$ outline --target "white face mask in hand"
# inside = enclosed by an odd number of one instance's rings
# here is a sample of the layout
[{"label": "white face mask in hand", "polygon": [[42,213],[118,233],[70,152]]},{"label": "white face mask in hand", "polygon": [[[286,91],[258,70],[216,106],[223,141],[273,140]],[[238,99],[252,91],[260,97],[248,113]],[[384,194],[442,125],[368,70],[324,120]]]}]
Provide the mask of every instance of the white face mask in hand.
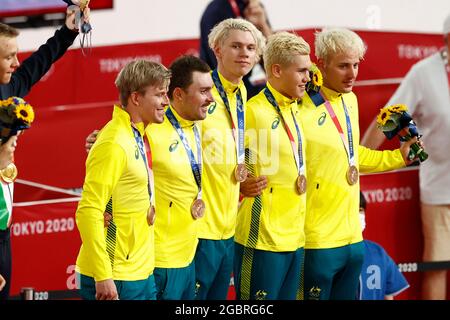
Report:
[{"label": "white face mask in hand", "polygon": [[359,214],[361,226],[362,231],[364,231],[364,230],[366,226],[365,215],[365,211],[362,209],[360,209]]}]

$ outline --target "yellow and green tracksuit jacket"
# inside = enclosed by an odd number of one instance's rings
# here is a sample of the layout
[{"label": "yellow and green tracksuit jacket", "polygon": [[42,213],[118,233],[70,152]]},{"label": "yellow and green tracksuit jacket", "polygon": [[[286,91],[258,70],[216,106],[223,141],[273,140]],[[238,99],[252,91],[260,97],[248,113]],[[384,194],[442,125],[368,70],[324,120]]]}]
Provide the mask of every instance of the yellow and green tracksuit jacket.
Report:
[{"label": "yellow and green tracksuit jacket", "polygon": [[[260,196],[244,198],[239,210],[236,227],[235,241],[245,246],[262,250],[278,252],[293,251],[304,246],[305,242],[304,226],[306,207],[306,194],[300,195],[296,189],[296,183],[298,172],[289,138],[279,114],[267,99],[263,91],[248,101],[246,117],[246,145],[247,149],[246,163],[250,173],[254,176],[267,176],[268,184]],[[272,93],[278,104],[297,145],[298,141],[296,130],[291,111],[294,113],[302,138],[303,161],[305,161],[305,149],[306,145],[301,124],[298,117],[298,106],[296,100],[290,99],[277,92],[268,82],[267,86]]]},{"label": "yellow and green tracksuit jacket", "polygon": [[[215,102],[210,105],[206,119],[202,121],[203,171],[202,183],[203,187],[203,194],[206,206],[205,215],[199,222],[199,238],[215,240],[228,239],[234,235],[239,198],[239,184],[234,177],[234,171],[237,165],[236,148],[235,142],[233,136],[231,122],[226,108],[215,86],[212,91]],[[247,99],[247,93],[242,80],[239,85],[235,85],[228,81],[219,73],[219,78],[226,92],[229,101],[234,123],[237,126],[236,96],[239,88],[241,93],[244,106]]]},{"label": "yellow and green tracksuit jacket", "polygon": [[[359,217],[359,181],[354,185],[349,185],[346,179],[346,173],[349,167],[348,158],[342,141],[334,124],[323,103],[317,107],[306,93],[303,99],[303,104],[300,108],[300,116],[308,146],[306,151],[308,179],[307,198],[307,211],[305,225],[306,244],[305,248],[310,249],[333,248],[355,243],[362,241],[362,235]],[[322,86],[323,91],[331,104],[347,139],[347,126],[341,96],[344,100],[350,117],[356,165],[361,173],[380,172],[404,167],[405,163],[399,150],[389,151],[375,151],[359,145],[360,138],[358,114],[358,104],[356,95],[352,93],[341,94]]]},{"label": "yellow and green tracksuit jacket", "polygon": [[[198,193],[198,188],[191,167],[188,155],[178,134],[165,115],[164,122],[160,124],[153,124],[147,127],[153,158],[153,170],[155,181],[155,197],[157,209],[155,224],[155,265],[159,268],[185,268],[193,261],[198,241],[197,234],[197,221],[192,218],[190,208]],[[171,106],[172,112],[179,123],[197,160],[197,147],[193,130],[194,122],[181,118]]]},{"label": "yellow and green tracksuit jacket", "polygon": [[[119,107],[115,105],[112,119],[102,130],[96,142],[90,151],[86,163],[86,175],[81,199],[76,212],[76,222],[81,236],[82,244],[76,263],[77,272],[92,277],[97,281],[109,279],[130,281],[147,279],[153,272],[154,266],[154,250],[153,227],[148,226],[146,218],[150,203],[148,189],[148,182],[147,169],[140,153],[133,133],[129,114]],[[111,195],[113,200],[112,204],[113,218],[116,228],[107,240],[103,214]],[[136,125],[141,135],[144,134],[144,126],[142,122]]]}]

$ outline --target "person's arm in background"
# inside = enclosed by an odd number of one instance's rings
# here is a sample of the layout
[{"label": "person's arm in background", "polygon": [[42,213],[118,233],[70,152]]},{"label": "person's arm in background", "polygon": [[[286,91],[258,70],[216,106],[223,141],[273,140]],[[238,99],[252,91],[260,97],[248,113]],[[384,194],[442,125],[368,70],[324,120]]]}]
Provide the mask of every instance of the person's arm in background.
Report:
[{"label": "person's arm in background", "polygon": [[370,124],[361,140],[361,145],[366,147],[372,149],[376,150],[377,149],[382,145],[386,138],[384,134],[381,130],[377,128],[376,117]]},{"label": "person's arm in background", "polygon": [[[46,43],[40,46],[38,50],[34,52],[31,56],[26,59],[22,63],[13,74],[9,85],[10,91],[7,95],[11,96],[16,96],[23,97],[28,94],[32,86],[37,82],[45,75],[52,65],[55,62],[64,55],[67,50],[73,43],[78,34],[78,29],[74,22],[75,18],[75,11],[67,10],[65,24],[55,32],[54,36],[48,39]],[[87,15],[90,13],[87,10]]]},{"label": "person's arm in background", "polygon": [[[412,115],[414,111],[420,103],[421,99],[421,92],[417,70],[414,65],[407,74],[395,92],[386,105],[387,106],[394,104],[405,104],[408,108],[408,112]],[[360,142],[361,145],[371,149],[378,149],[386,139],[385,135],[381,130],[377,128],[376,117],[371,123],[362,138]]]},{"label": "person's arm in background", "polygon": [[212,28],[218,23],[228,18],[233,18],[234,16],[232,9],[227,0],[213,0],[207,7],[203,13],[201,18],[200,25],[200,58],[206,62],[210,67],[211,69],[215,69],[217,65],[217,61],[213,52],[209,47],[208,40],[208,36]]},{"label": "person's arm in background", "polygon": [[248,3],[244,10],[243,14],[246,19],[254,24],[263,34],[266,38],[272,34],[273,32],[267,17],[267,14],[265,8],[259,0],[248,0]]}]

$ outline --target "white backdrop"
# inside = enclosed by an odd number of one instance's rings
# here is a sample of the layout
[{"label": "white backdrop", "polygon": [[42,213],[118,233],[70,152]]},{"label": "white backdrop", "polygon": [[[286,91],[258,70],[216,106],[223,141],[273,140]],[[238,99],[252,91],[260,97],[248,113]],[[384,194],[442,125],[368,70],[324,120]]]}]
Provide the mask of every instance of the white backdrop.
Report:
[{"label": "white backdrop", "polygon": [[[362,30],[374,29],[386,31],[398,31],[432,33],[441,33],[443,20],[450,11],[450,0],[322,0],[318,1],[310,0],[262,0],[268,11],[269,18],[274,30],[330,26],[339,26]],[[114,10],[100,10],[92,13],[93,35],[93,44],[96,46],[186,38],[199,38],[199,23],[202,12],[210,0],[114,0]],[[56,29],[49,27],[36,29],[24,29],[19,39],[19,46],[21,51],[27,51],[34,50]]]}]

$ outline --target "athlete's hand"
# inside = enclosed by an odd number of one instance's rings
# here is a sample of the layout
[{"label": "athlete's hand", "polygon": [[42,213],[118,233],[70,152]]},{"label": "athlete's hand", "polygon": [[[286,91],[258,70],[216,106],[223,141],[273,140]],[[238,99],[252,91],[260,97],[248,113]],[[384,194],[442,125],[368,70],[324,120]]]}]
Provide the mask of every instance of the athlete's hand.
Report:
[{"label": "athlete's hand", "polygon": [[249,21],[253,24],[267,37],[272,33],[271,29],[267,22],[267,18],[265,10],[259,0],[249,0],[247,5],[244,10],[243,15],[245,19]]},{"label": "athlete's hand", "polygon": [[104,212],[104,226],[105,228],[109,227],[110,223],[110,222],[112,219],[112,215],[106,212]]},{"label": "athlete's hand", "polygon": [[413,137],[413,138],[405,142],[404,141],[400,147],[400,150],[402,154],[404,160],[407,166],[408,165],[420,159],[417,156],[413,159],[409,159],[408,155],[409,155],[411,149],[411,145],[417,142],[423,148],[424,146],[421,140],[417,140],[419,139],[417,137]]},{"label": "athlete's hand", "polygon": [[241,194],[245,197],[254,197],[261,194],[264,189],[268,187],[267,186],[268,181],[266,176],[252,177],[254,176],[249,175],[245,181],[240,183],[240,190]]},{"label": "athlete's hand", "polygon": [[95,130],[91,133],[90,133],[86,139],[85,148],[87,153],[89,153],[90,150],[97,139],[97,138],[99,131],[100,130]]},{"label": "athlete's hand", "polygon": [[107,279],[105,280],[96,282],[95,285],[96,290],[96,294],[95,296],[97,300],[118,300],[118,296],[117,289],[113,280],[114,279]]}]

